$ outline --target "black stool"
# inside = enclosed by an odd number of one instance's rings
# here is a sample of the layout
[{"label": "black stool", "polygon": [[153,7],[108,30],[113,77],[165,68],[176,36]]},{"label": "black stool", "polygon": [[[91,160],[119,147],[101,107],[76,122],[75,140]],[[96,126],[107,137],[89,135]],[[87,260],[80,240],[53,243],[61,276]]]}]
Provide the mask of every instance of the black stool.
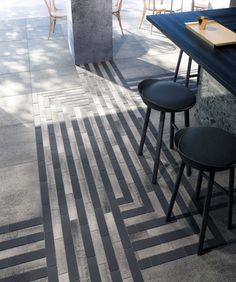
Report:
[{"label": "black stool", "polygon": [[229,196],[228,209],[228,229],[232,228],[232,216],[234,184],[234,167],[236,164],[236,138],[229,133],[221,129],[212,127],[199,127],[197,128],[185,128],[178,131],[175,136],[175,139],[182,162],[179,171],[167,214],[166,220],[169,221],[177,194],[185,165],[187,165],[199,170],[199,177],[198,177],[196,193],[198,198],[200,191],[202,179],[202,173],[209,172],[209,178],[207,192],[203,212],[203,217],[198,249],[198,255],[202,255],[205,234],[206,230],[212,192],[214,181],[215,172],[229,169],[229,188],[228,192]]},{"label": "black stool", "polygon": [[147,110],[138,154],[142,155],[146,134],[147,129],[149,121],[151,110],[152,109],[160,111],[160,119],[157,143],[155,160],[152,181],[153,184],[155,184],[157,180],[157,176],[159,164],[160,153],[164,126],[165,114],[167,112],[171,113],[170,130],[170,148],[174,148],[174,140],[175,118],[175,113],[183,111],[185,112],[185,126],[189,126],[189,109],[195,105],[196,99],[194,94],[187,88],[179,84],[172,82],[161,82],[155,79],[148,79],[142,81],[138,86],[139,91],[143,101],[147,106]]}]

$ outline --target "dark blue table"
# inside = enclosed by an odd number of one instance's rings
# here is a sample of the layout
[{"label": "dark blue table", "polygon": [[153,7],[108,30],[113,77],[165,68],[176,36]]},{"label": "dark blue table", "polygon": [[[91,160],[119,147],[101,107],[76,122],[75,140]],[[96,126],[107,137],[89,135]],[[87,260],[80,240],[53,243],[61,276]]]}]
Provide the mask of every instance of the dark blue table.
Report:
[{"label": "dark blue table", "polygon": [[231,45],[220,47],[212,47],[185,28],[185,22],[197,21],[199,15],[204,15],[219,22],[226,27],[236,32],[236,8],[229,8],[227,9],[223,9],[200,11],[194,12],[176,13],[157,15],[153,15],[147,16],[148,21],[149,21],[195,61],[200,65],[227,89],[233,94],[236,95],[236,45]]}]

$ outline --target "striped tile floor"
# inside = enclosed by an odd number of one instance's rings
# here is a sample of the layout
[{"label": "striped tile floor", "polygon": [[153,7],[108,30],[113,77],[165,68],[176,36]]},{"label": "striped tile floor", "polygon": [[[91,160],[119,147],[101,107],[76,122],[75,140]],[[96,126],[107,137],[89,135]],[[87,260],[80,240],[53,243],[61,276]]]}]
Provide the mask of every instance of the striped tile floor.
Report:
[{"label": "striped tile floor", "polygon": [[[56,90],[33,94],[36,142],[43,213],[43,217],[6,227],[0,228],[0,267],[4,276],[0,281],[123,281],[143,281],[142,270],[195,254],[198,240],[202,203],[194,202],[194,188],[191,183],[196,179],[196,173],[189,179],[185,177],[181,186],[181,191],[174,209],[175,219],[166,225],[165,218],[178,167],[178,158],[176,152],[170,150],[164,143],[161,156],[160,171],[157,185],[151,185],[151,179],[157,131],[155,121],[150,125],[144,150],[144,158],[136,155],[146,109],[137,93],[134,81],[125,81],[114,62],[105,62],[100,64],[90,64],[77,67],[79,87]],[[227,198],[216,190],[212,204],[211,213],[206,238],[206,246],[222,245],[235,241],[235,230],[229,231],[225,229]],[[216,219],[213,215],[221,213]]]}]

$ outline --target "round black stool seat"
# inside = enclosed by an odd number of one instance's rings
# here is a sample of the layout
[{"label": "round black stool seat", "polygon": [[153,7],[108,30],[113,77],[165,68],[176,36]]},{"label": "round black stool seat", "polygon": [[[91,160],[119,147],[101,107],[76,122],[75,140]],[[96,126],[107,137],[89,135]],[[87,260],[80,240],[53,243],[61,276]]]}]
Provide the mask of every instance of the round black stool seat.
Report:
[{"label": "round black stool seat", "polygon": [[197,169],[204,171],[212,171],[210,170],[218,171],[230,168],[236,163],[236,138],[231,134],[221,129],[213,127],[199,127],[195,128],[185,128],[181,130],[176,133],[175,141],[177,145],[178,150],[181,156],[185,163]]},{"label": "round black stool seat", "polygon": [[[212,127],[198,127],[194,128],[185,128],[178,131],[175,136],[175,142],[182,160],[172,196],[166,218],[169,222],[179,188],[184,168],[186,165],[194,167],[199,171],[196,190],[196,200],[200,199],[199,198],[202,182],[202,177],[207,175],[208,180],[208,184],[203,211],[203,217],[198,246],[198,256],[203,253],[204,240],[207,226],[208,216],[210,209],[210,205],[215,178],[215,172],[229,169],[229,185],[227,193],[228,195],[228,229],[233,228],[232,220],[234,192],[234,179],[236,160],[236,137],[221,129]],[[206,174],[203,172],[209,172]]]},{"label": "round black stool seat", "polygon": [[144,103],[149,107],[158,111],[173,112],[183,111],[188,109],[192,107],[196,102],[196,98],[194,94],[186,87],[174,82],[167,82],[159,81],[152,79],[148,80],[144,80],[139,86],[139,91]]}]

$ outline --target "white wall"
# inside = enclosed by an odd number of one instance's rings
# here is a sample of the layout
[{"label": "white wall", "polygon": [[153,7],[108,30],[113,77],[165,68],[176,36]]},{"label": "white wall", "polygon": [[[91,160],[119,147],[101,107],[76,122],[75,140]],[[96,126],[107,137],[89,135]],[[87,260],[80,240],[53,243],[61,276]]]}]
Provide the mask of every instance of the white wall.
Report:
[{"label": "white wall", "polygon": [[211,0],[209,1],[211,6],[213,9],[224,8],[228,8],[230,5],[230,0]]}]

